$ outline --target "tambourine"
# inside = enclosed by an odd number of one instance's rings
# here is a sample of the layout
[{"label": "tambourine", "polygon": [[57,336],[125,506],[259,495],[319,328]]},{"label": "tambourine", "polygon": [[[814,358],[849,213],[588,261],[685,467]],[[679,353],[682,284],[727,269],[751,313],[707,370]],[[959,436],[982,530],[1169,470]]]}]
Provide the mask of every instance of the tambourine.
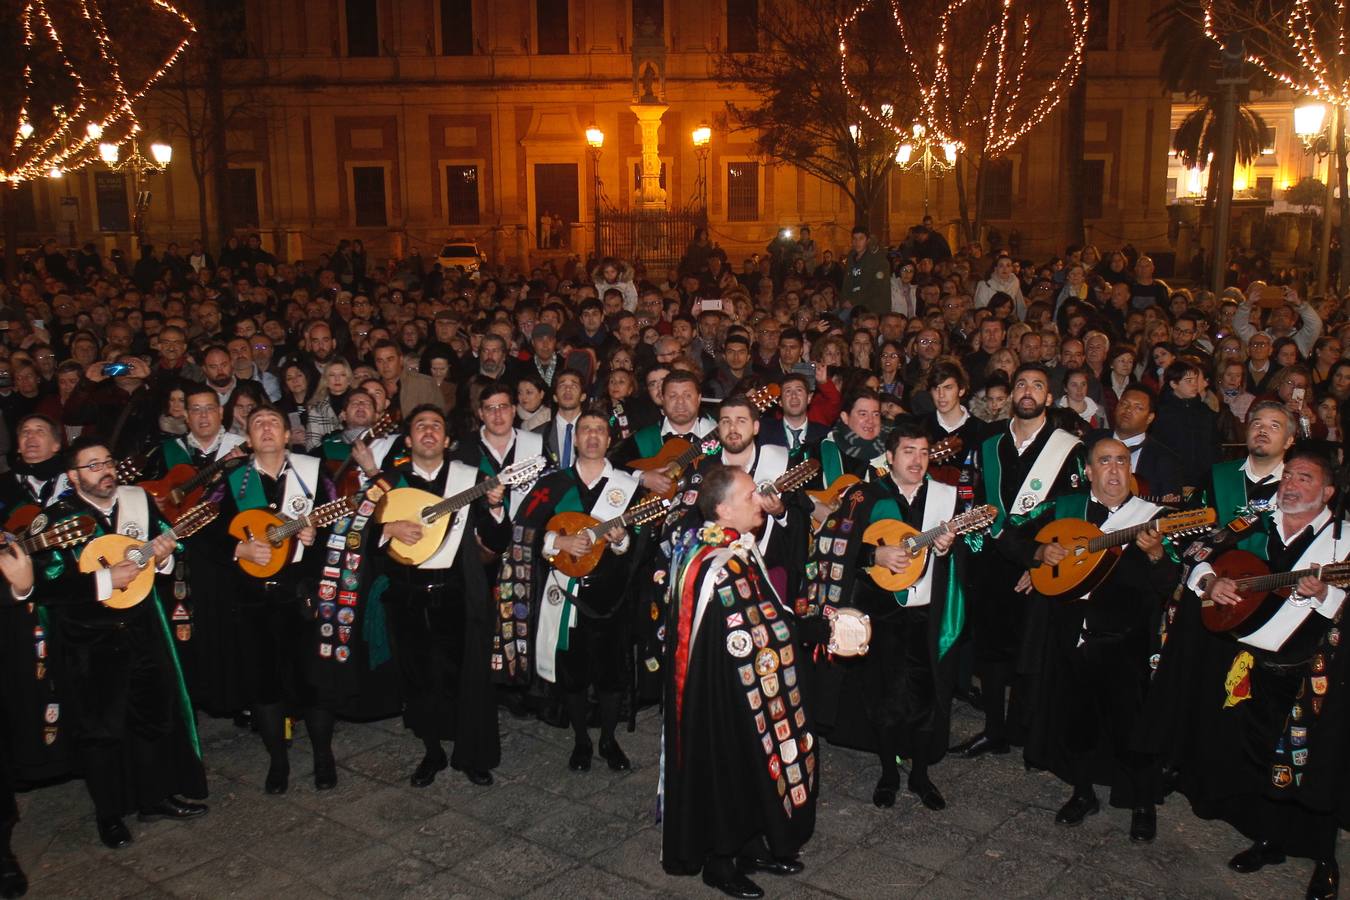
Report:
[{"label": "tambourine", "polygon": [[869,616],[856,608],[842,607],[835,610],[829,617],[831,621],[831,635],[827,649],[833,655],[843,657],[856,657],[866,655],[868,651],[872,634],[872,629]]}]

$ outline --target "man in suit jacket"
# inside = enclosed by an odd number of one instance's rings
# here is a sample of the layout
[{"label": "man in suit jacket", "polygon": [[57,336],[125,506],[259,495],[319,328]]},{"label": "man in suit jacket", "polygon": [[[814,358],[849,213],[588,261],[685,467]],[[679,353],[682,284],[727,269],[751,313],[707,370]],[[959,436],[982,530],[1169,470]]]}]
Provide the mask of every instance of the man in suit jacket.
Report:
[{"label": "man in suit jacket", "polygon": [[389,397],[391,407],[397,403],[401,416],[405,418],[418,406],[429,404],[445,409],[442,393],[432,377],[406,369],[402,349],[392,341],[384,340],[378,342],[373,349],[374,363]]},{"label": "man in suit jacket", "polygon": [[550,421],[536,429],[543,437],[545,455],[554,466],[561,469],[570,468],[576,461],[576,429],[586,398],[582,377],[579,372],[564,369],[557,373],[553,390],[556,407]]},{"label": "man in suit jacket", "polygon": [[1089,435],[1087,441],[1089,446],[1100,437],[1113,437],[1126,445],[1131,455],[1131,472],[1143,481],[1140,492],[1157,498],[1178,494],[1183,483],[1181,459],[1174,450],[1145,432],[1155,419],[1155,399],[1150,391],[1141,384],[1132,383],[1123,390],[1113,415],[1113,430],[1101,429]]},{"label": "man in suit jacket", "polygon": [[813,394],[806,376],[796,371],[783,376],[780,398],[782,417],[767,417],[762,420],[758,443],[787,447],[794,463],[804,456],[806,448],[818,446],[830,430],[826,425],[807,420],[807,413]]}]

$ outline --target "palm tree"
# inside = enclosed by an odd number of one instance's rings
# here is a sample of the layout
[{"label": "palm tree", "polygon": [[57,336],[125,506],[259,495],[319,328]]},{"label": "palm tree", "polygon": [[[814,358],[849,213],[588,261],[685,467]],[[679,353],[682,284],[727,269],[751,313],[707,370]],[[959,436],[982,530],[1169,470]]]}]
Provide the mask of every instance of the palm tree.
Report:
[{"label": "palm tree", "polygon": [[[1187,168],[1205,167],[1216,150],[1219,139],[1218,128],[1219,98],[1206,95],[1201,106],[1186,115],[1174,134],[1172,146],[1182,164]],[[1239,163],[1245,165],[1256,159],[1271,140],[1271,129],[1260,115],[1248,107],[1238,106],[1235,132],[1236,159]],[[1212,179],[1206,194],[1206,207],[1212,205],[1214,185]]]}]

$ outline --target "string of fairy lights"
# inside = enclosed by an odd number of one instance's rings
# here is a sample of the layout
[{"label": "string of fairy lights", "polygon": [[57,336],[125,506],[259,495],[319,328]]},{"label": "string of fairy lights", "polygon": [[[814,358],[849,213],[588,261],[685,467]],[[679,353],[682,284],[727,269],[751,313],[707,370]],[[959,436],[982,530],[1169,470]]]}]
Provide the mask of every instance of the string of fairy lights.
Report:
[{"label": "string of fairy lights", "polygon": [[[141,14],[153,14],[155,9],[175,18],[183,34],[166,58],[160,60],[149,77],[129,87],[124,78],[122,60],[107,27],[101,0],[26,0],[22,12],[23,93],[17,120],[4,126],[13,129],[10,153],[0,161],[0,182],[18,183],[44,177],[55,177],[101,160],[117,159],[113,150],[128,142],[134,148],[142,127],[134,105],[183,55],[196,28],[190,18],[167,0],[142,0]],[[35,61],[56,58],[70,87],[68,94],[45,108],[37,108]],[[92,41],[98,59],[71,53],[68,39]],[[64,28],[57,21],[73,23]]]},{"label": "string of fairy lights", "polygon": [[[1205,34],[1216,43],[1223,44],[1228,33],[1243,33],[1247,43],[1246,61],[1280,84],[1298,93],[1344,109],[1350,107],[1350,62],[1346,26],[1347,10],[1345,0],[1296,0],[1281,22],[1255,16],[1259,11],[1244,4],[1216,4],[1215,0],[1205,0],[1202,23]],[[1319,40],[1332,42],[1326,54],[1319,45]],[[1335,38],[1330,38],[1329,29],[1334,26]]]},{"label": "string of fairy lights", "polygon": [[[870,101],[850,79],[848,33],[860,16],[878,0],[862,0],[839,23],[840,77],[846,92],[864,117],[908,143],[921,132],[934,146],[953,147],[959,152],[975,149],[982,158],[996,158],[1007,153],[1057,107],[1082,71],[1090,15],[1084,0],[1063,0],[1064,22],[1050,30],[1055,39],[1068,38],[1062,61],[1049,80],[1037,80],[1031,67],[1046,58],[1047,48],[1037,46],[1031,4],[1014,0],[1001,0],[996,22],[980,23],[987,0],[953,0],[943,9],[935,34],[926,20],[919,36],[911,32],[902,0],[889,0],[889,11],[899,39],[899,56],[905,60],[912,83],[902,88],[910,92],[917,86],[918,106],[915,123],[897,120],[891,103]],[[952,33],[961,16],[973,17],[983,36],[973,43],[966,35]],[[971,60],[967,66],[953,65],[954,53]],[[978,102],[980,96],[988,96],[987,106]]]}]

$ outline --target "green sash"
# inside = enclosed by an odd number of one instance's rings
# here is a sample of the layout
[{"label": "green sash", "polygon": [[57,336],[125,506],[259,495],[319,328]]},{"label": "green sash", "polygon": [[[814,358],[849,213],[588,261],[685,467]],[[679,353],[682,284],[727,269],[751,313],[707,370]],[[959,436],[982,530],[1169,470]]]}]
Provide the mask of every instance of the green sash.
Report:
[{"label": "green sash", "polygon": [[336,432],[325,437],[322,446],[323,459],[340,462],[344,461],[351,456],[351,445],[341,439],[341,432]]},{"label": "green sash", "polygon": [[184,464],[190,465],[192,459],[179,438],[162,441],[162,454],[166,469],[170,469],[177,465]]},{"label": "green sash", "polygon": [[[834,481],[844,473],[841,452],[832,434],[826,436],[821,442],[819,446],[820,459],[824,486],[828,488]],[[899,518],[897,513],[893,518]]]},{"label": "green sash", "polygon": [[1074,518],[1086,521],[1088,498],[1088,493],[1071,493],[1056,498],[1054,502],[1055,519]]},{"label": "green sash", "polygon": [[[570,630],[568,626],[572,612],[573,605],[572,601],[579,579],[569,578],[564,594],[559,631],[555,647],[557,651],[569,650]],[[554,508],[554,513],[569,512],[587,512],[582,503],[574,474],[573,481]]]},{"label": "green sash", "polygon": [[[1215,464],[1212,470],[1215,494],[1212,500],[1221,523],[1226,523],[1237,517],[1238,511],[1247,505],[1248,499],[1246,490],[1247,480],[1241,469],[1245,459],[1238,459]],[[1263,530],[1249,528],[1249,533],[1237,542],[1237,548],[1252,552],[1262,559],[1266,558],[1266,536]]]},{"label": "green sash", "polygon": [[633,438],[642,459],[658,454],[664,443],[662,439],[659,424],[646,426],[634,433]]},{"label": "green sash", "polygon": [[239,466],[228,473],[227,480],[239,510],[262,509],[269,505],[262,486],[261,479],[257,477],[251,464]]},{"label": "green sash", "polygon": [[998,453],[998,443],[1003,433],[999,432],[986,439],[981,447],[981,462],[983,470],[984,503],[995,505],[996,515],[990,529],[992,535],[996,537],[1000,534],[1007,516],[1001,494],[1001,464]]}]

